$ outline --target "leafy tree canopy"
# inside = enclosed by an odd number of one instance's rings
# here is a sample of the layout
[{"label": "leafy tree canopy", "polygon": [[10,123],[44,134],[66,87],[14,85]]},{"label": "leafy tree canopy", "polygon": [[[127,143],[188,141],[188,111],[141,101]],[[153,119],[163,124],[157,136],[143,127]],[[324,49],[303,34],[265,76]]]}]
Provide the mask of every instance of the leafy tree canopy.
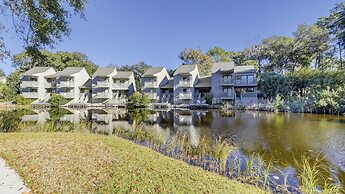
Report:
[{"label": "leafy tree canopy", "polygon": [[18,68],[22,71],[25,71],[33,67],[53,67],[57,71],[61,71],[68,67],[85,67],[88,73],[91,75],[96,71],[98,66],[89,60],[85,54],[77,52],[60,52],[52,53],[46,50],[43,50],[39,58],[33,59],[33,57],[26,52],[23,52],[14,56],[13,59],[13,65]]},{"label": "leafy tree canopy", "polygon": [[[64,36],[70,35],[71,30],[69,26],[69,20],[73,14],[80,15],[83,19],[84,15],[84,10],[87,0],[5,0],[0,4],[1,14],[5,17],[11,17],[13,22],[13,26],[10,25],[4,26],[5,24],[1,25],[2,29],[13,29],[24,43],[25,47],[37,50],[47,46],[54,46],[55,43],[62,40]],[[5,46],[3,38],[1,37],[1,42],[0,47],[4,53],[3,49]]]},{"label": "leafy tree canopy", "polygon": [[201,49],[184,49],[184,50],[180,52],[179,57],[183,62],[183,65],[188,65],[197,64],[199,68],[200,74],[204,76],[209,75],[210,75],[213,61],[211,57],[208,55],[204,53],[203,53]]}]

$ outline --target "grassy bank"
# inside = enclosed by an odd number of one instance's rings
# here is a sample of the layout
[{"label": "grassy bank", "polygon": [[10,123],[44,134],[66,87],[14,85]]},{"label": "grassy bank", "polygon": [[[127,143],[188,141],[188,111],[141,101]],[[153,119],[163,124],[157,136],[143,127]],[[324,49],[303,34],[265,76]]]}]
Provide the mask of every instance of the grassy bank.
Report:
[{"label": "grassy bank", "polygon": [[63,193],[74,193],[97,192],[105,193],[114,192],[158,192],[219,193],[262,193],[264,192],[252,186],[229,180],[228,179],[189,165],[183,162],[169,158],[147,148],[139,146],[131,142],[112,136],[106,136],[90,134],[74,133],[13,133],[9,134],[0,134],[0,157],[6,159],[9,163],[23,178],[26,184],[35,192],[52,193],[50,192]]}]

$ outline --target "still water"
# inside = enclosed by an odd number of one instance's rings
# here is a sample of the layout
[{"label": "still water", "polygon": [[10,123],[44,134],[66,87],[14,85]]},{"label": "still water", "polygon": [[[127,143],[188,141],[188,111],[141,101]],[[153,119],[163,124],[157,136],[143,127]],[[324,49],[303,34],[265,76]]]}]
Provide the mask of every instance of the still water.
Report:
[{"label": "still water", "polygon": [[246,155],[259,152],[260,157],[266,161],[271,161],[275,166],[276,172],[272,172],[278,180],[285,176],[286,181],[293,185],[297,183],[296,174],[299,170],[297,163],[306,155],[313,159],[317,157],[325,158],[321,162],[335,175],[334,179],[344,186],[345,180],[345,116],[283,113],[251,112],[223,112],[216,110],[199,111],[183,110],[143,110],[131,112],[123,109],[53,109],[51,110],[22,110],[0,111],[0,132],[7,132],[22,131],[23,125],[50,123],[57,126],[62,126],[64,131],[73,131],[75,124],[86,123],[91,132],[112,135],[115,127],[130,128],[136,125],[142,125],[145,130],[151,130],[160,131],[170,135],[177,133],[184,133],[194,147],[198,145],[203,137],[214,140],[220,137],[228,139]]}]

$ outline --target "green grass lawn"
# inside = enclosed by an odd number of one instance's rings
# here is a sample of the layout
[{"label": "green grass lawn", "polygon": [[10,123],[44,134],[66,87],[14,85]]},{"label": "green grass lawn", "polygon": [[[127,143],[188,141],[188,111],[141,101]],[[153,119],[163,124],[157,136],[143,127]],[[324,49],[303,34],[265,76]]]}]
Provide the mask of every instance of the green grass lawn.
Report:
[{"label": "green grass lawn", "polygon": [[18,133],[0,134],[0,157],[4,158],[23,178],[25,183],[33,192],[42,193],[83,193],[87,192],[96,193],[130,193],[134,192],[147,193],[242,193],[263,193],[265,192],[253,186],[233,181],[228,179],[189,165],[185,163],[165,156],[149,149],[123,139],[118,138],[114,136],[107,136],[91,134],[75,133],[35,133]]}]

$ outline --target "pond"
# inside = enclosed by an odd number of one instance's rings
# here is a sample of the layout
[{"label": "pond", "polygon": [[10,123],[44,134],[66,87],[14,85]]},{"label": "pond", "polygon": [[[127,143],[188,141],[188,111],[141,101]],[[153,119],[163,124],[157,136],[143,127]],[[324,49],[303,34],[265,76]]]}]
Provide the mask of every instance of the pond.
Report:
[{"label": "pond", "polygon": [[[237,148],[236,153],[241,157],[254,156],[272,164],[275,168],[270,168],[270,181],[278,185],[287,185],[292,186],[288,190],[293,193],[292,187],[299,187],[300,181],[297,177],[302,168],[300,165],[305,158],[311,161],[319,160],[324,170],[323,174],[339,184],[345,185],[345,116],[283,113],[253,112],[224,112],[216,110],[140,110],[130,111],[123,109],[72,109],[28,110],[22,110],[0,111],[0,132],[34,131],[53,126],[53,131],[76,131],[76,126],[82,123],[90,132],[108,135],[116,135],[133,140],[138,143],[148,146],[169,156],[184,160],[193,165],[200,166],[207,170],[211,170],[230,177],[235,176],[225,169],[222,174],[220,169],[215,170],[209,162],[200,163],[195,155],[187,159],[177,154],[182,152],[174,148],[174,157],[171,151],[167,152],[167,141],[174,136],[181,135],[187,139],[190,146],[199,149],[206,139],[214,143],[221,138]],[[143,131],[154,131],[163,141],[158,147],[151,146],[153,141],[145,140],[148,136],[138,136],[139,133],[129,135],[119,131],[120,128],[129,130],[134,127],[141,127]],[[230,159],[235,156],[231,154],[227,156],[226,167],[230,166]],[[210,156],[205,155],[202,160],[209,161]],[[243,171],[245,160],[239,168]]]}]

